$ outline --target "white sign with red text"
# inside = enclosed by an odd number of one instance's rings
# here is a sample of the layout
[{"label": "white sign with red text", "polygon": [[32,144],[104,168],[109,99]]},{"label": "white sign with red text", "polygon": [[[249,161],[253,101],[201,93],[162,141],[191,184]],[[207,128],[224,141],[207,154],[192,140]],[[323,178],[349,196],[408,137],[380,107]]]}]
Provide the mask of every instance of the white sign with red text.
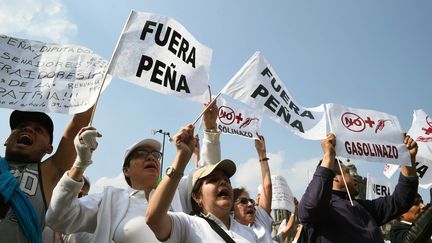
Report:
[{"label": "white sign with red text", "polygon": [[155,14],[132,11],[123,32],[120,37],[118,46],[115,51],[108,72],[122,79],[161,93],[204,103],[206,99],[212,50],[199,42],[178,22],[171,18]]},{"label": "white sign with red text", "polygon": [[416,157],[416,165],[417,173],[419,177],[419,185],[423,188],[430,188],[432,185],[432,168],[431,170],[432,162],[432,118],[427,115],[423,110],[419,109],[414,111],[413,116],[413,120],[411,128],[409,129],[408,133],[417,143],[418,147],[418,151]]},{"label": "white sign with red text", "polygon": [[359,109],[351,108],[336,104],[326,104],[327,114],[329,118],[331,131],[336,135],[336,151],[337,155],[342,157],[362,160],[374,162],[411,165],[410,156],[405,144],[403,143],[404,135],[399,123],[398,119],[394,116],[385,113],[372,110]]},{"label": "white sign with red text", "polygon": [[254,139],[258,139],[257,134],[261,125],[262,115],[251,109],[243,106],[238,106],[231,102],[229,102],[225,99],[219,95],[218,100],[218,112],[217,125],[219,132],[227,134],[240,136],[245,138]]},{"label": "white sign with red text", "polygon": [[319,140],[325,138],[326,134],[326,122],[324,108],[324,104],[313,108],[304,108],[297,103],[275,71],[269,63],[260,52],[256,52],[244,65],[225,86],[220,92],[251,106],[268,115],[271,119],[284,126],[299,136],[306,139]]}]

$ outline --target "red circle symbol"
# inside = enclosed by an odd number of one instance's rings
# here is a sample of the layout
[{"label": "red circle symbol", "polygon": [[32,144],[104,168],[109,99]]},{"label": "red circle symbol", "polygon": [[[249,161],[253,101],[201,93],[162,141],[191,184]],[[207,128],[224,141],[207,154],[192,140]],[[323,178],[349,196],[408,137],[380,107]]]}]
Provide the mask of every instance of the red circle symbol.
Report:
[{"label": "red circle symbol", "polygon": [[361,117],[356,114],[349,112],[345,112],[341,117],[341,121],[344,126],[349,130],[355,132],[361,132],[365,129],[366,125],[364,121]]},{"label": "red circle symbol", "polygon": [[220,122],[226,125],[229,125],[233,123],[235,119],[235,114],[234,110],[229,107],[225,106],[221,106],[218,110],[218,117]]}]

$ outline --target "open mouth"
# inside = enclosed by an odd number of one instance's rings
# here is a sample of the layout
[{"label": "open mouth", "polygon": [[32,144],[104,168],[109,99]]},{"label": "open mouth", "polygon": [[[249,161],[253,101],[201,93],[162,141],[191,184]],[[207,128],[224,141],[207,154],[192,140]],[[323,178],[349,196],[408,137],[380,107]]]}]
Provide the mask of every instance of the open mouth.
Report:
[{"label": "open mouth", "polygon": [[145,169],[157,169],[157,165],[155,163],[151,162],[150,162],[146,164],[144,168]]},{"label": "open mouth", "polygon": [[246,214],[251,215],[255,215],[255,209],[253,208],[249,208],[246,210]]},{"label": "open mouth", "polygon": [[25,134],[22,134],[18,137],[17,142],[18,144],[31,145],[33,144],[33,139],[29,136]]},{"label": "open mouth", "polygon": [[227,197],[231,196],[231,195],[230,191],[226,188],[223,189],[222,189],[218,192],[217,196],[220,197]]}]

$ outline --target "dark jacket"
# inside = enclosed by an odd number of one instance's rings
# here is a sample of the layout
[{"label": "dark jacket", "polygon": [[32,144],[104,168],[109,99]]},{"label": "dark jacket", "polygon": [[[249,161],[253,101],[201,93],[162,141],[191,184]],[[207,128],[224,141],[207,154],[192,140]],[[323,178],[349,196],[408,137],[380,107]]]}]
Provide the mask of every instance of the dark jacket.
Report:
[{"label": "dark jacket", "polygon": [[391,226],[390,237],[392,243],[428,243],[432,242],[431,238],[432,232],[432,208],[429,204],[423,213],[418,216],[414,222],[410,225],[406,223],[400,222],[397,223]]},{"label": "dark jacket", "polygon": [[309,242],[336,242],[345,243],[384,242],[378,227],[395,218],[408,210],[413,203],[417,191],[418,181],[418,177],[405,177],[401,175],[398,183],[392,195],[372,200],[353,200],[353,207],[347,197],[347,193],[339,191],[332,191],[333,179],[335,175],[333,171],[324,167],[318,166],[316,171],[299,204],[298,212],[301,223],[303,224],[307,233]]}]

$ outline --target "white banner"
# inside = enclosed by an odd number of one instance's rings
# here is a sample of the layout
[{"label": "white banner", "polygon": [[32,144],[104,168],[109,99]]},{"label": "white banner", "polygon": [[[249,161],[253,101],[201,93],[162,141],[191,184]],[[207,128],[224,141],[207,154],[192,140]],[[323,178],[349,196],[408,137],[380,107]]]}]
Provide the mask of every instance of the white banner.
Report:
[{"label": "white banner", "polygon": [[[98,93],[102,85],[103,76],[107,68],[108,62],[87,48],[81,46],[52,44],[0,35],[0,107],[30,111],[66,113],[72,114],[84,111],[91,107],[96,101]],[[105,82],[104,89],[110,82],[110,75]]]},{"label": "white banner", "polygon": [[390,179],[395,172],[397,171],[400,166],[399,165],[389,164],[385,164],[384,167],[383,173],[386,177]]},{"label": "white banner", "polygon": [[382,180],[372,177],[368,172],[367,176],[366,195],[366,199],[369,200],[377,199],[377,198],[386,196],[391,195],[392,191],[392,186],[390,181],[386,180]]},{"label": "white banner", "polygon": [[336,135],[336,152],[338,156],[374,162],[411,165],[410,156],[405,144],[403,142],[404,136],[399,124],[398,119],[394,116],[384,113],[371,110],[359,109],[351,108],[335,104],[326,104],[331,130]]},{"label": "white banner", "polygon": [[270,118],[288,128],[300,137],[307,139],[319,140],[325,138],[326,134],[326,122],[324,109],[324,105],[312,108],[305,108],[299,105],[294,99],[276,73],[268,62],[260,52],[256,52],[244,65],[226,85],[221,92],[266,113]]},{"label": "white banner", "polygon": [[206,102],[206,91],[208,86],[209,72],[212,53],[212,50],[198,42],[182,25],[175,20],[171,18],[149,13],[145,13],[132,11],[130,15],[127,23],[120,37],[119,42],[112,59],[109,73],[119,77],[119,78],[164,94],[185,98],[203,103]]},{"label": "white banner", "polygon": [[272,204],[271,208],[274,210],[279,209],[289,210],[287,211],[293,212],[294,208],[294,201],[293,203],[294,198],[293,194],[285,178],[279,175],[273,175],[271,176],[272,182]]},{"label": "white banner", "polygon": [[261,126],[262,119],[262,115],[257,113],[256,111],[245,107],[236,105],[220,96],[218,98],[218,111],[217,126],[220,131],[225,134],[241,136],[242,137],[252,139],[258,139],[257,133],[258,133]]},{"label": "white banner", "polygon": [[432,118],[427,115],[422,109],[414,111],[412,125],[408,132],[408,136],[409,135],[417,142],[418,146],[418,150],[416,158],[416,163],[417,173],[419,177],[419,186],[423,188],[430,188],[432,185],[432,170],[430,169],[432,165]]}]

